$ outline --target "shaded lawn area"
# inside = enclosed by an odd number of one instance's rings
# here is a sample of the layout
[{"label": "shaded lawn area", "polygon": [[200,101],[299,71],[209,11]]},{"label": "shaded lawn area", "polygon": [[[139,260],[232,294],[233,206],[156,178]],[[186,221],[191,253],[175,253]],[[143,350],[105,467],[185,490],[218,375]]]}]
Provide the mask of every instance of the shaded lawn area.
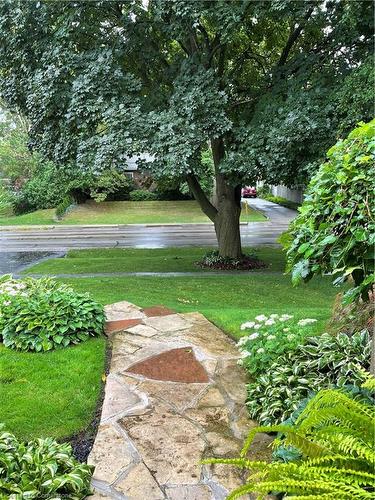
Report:
[{"label": "shaded lawn area", "polygon": [[[263,248],[257,253],[273,264],[272,271],[268,269],[252,273],[218,276],[210,274],[181,277],[146,277],[74,278],[59,280],[71,285],[77,291],[90,293],[92,297],[103,304],[124,300],[131,301],[143,307],[162,304],[179,312],[199,311],[234,338],[238,338],[244,333],[239,329],[242,322],[253,319],[257,314],[286,313],[294,314],[297,319],[308,317],[319,319],[314,328],[318,334],[324,331],[336,291],[332,286],[329,279],[318,278],[305,285],[295,288],[291,287],[290,276],[283,276],[283,255],[279,249]],[[8,430],[23,438],[51,435],[58,438],[64,438],[87,427],[92,419],[101,384],[101,376],[104,370],[105,342],[102,337],[77,346],[45,354],[19,353],[0,346],[0,422],[4,422]],[[90,250],[83,253],[74,251],[68,259],[52,260],[49,264],[49,271],[62,271],[60,264],[64,263],[64,272],[81,271],[87,260],[96,260],[96,268],[112,269],[118,259],[117,253],[122,250],[96,251]],[[144,260],[144,266],[156,266],[156,261],[162,262],[160,250],[135,250],[137,257],[130,258],[130,250],[126,250],[124,261],[131,261],[139,267]],[[188,269],[203,249],[178,249],[180,268]],[[166,266],[174,250],[170,248],[170,254],[165,249]],[[78,260],[79,265],[75,269],[71,266]],[[193,250],[198,253],[189,256]],[[153,262],[151,255],[157,256]],[[148,252],[150,260],[145,259]]]},{"label": "shaded lawn area", "polygon": [[[40,273],[59,274],[72,273],[76,274],[130,272],[188,272],[201,271],[212,272],[208,269],[202,269],[197,264],[211,248],[199,247],[189,248],[139,249],[104,249],[70,250],[65,257],[46,260],[27,269],[22,273]],[[245,253],[254,254],[266,263],[269,271],[275,271],[282,272],[286,266],[284,256],[280,248],[270,247],[244,248]],[[253,272],[264,272],[263,270]]]},{"label": "shaded lawn area", "polygon": [[[132,224],[155,223],[206,223],[210,222],[195,200],[188,201],[151,201],[137,202],[125,201],[96,203],[92,201],[77,206],[67,214],[61,221],[57,222],[53,219],[55,215],[54,209],[40,210],[31,213],[18,216],[0,218],[0,225],[63,224]],[[247,211],[243,210],[241,221],[246,222],[267,220],[261,213],[248,207]]]}]

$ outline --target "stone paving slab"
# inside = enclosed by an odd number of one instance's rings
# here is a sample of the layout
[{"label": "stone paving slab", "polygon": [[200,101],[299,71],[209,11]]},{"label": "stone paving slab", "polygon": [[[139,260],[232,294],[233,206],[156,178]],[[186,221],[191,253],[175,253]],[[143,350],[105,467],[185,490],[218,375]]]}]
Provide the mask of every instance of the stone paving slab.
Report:
[{"label": "stone paving slab", "polygon": [[[145,500],[224,500],[229,491],[243,484],[243,472],[233,467],[218,465],[200,465],[201,458],[214,456],[228,457],[237,455],[248,432],[257,423],[248,419],[246,408],[245,374],[236,363],[240,355],[233,342],[220,330],[199,313],[177,314],[160,306],[144,310],[125,301],[105,307],[108,321],[137,319],[140,323],[136,326],[124,326],[124,330],[111,333],[112,359],[106,386],[100,425],[88,462],[96,467],[92,484],[95,491],[94,499]],[[189,369],[189,363],[171,361],[170,356],[187,352],[193,368],[185,380],[180,371]],[[255,452],[264,459],[264,448],[272,439],[265,435],[258,439]],[[128,370],[138,364],[150,366],[158,362],[156,370],[137,373]],[[163,360],[168,363],[164,374],[162,364]],[[194,379],[194,369],[198,375]]]}]

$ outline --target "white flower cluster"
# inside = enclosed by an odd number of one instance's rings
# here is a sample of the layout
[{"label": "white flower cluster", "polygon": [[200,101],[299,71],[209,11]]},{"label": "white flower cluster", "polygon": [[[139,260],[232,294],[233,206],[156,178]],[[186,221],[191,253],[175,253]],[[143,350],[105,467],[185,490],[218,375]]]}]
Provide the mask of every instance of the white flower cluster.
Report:
[{"label": "white flower cluster", "polygon": [[[251,352],[249,350],[248,342],[261,338],[266,341],[270,340],[274,340],[277,338],[275,334],[281,333],[281,331],[286,334],[286,339],[290,341],[294,340],[296,338],[295,323],[291,324],[290,327],[283,327],[282,323],[292,320],[295,316],[287,314],[272,314],[268,316],[263,314],[255,317],[255,321],[244,322],[241,326],[241,330],[254,330],[251,334],[244,336],[238,341],[237,345],[241,353],[240,365],[243,359],[251,356]],[[302,327],[316,322],[316,319],[306,318],[298,321],[297,325]],[[264,350],[261,346],[256,352],[260,354],[264,352]]]},{"label": "white flower cluster", "polygon": [[317,319],[307,318],[299,320],[297,324],[300,326],[305,326],[317,322]]},{"label": "white flower cluster", "polygon": [[259,315],[255,317],[256,322],[246,322],[241,325],[240,329],[242,330],[251,329],[258,330],[264,326],[272,326],[279,322],[284,322],[294,318],[294,316],[286,314],[280,315],[276,314],[272,314],[268,317],[264,315]]},{"label": "white flower cluster", "polygon": [[[7,281],[0,285],[0,295],[6,296],[6,297],[19,295],[23,296],[27,296],[28,295],[25,290],[27,287],[24,283],[15,281]],[[4,306],[8,306],[12,303],[11,302],[10,300],[4,300],[3,304]]]}]

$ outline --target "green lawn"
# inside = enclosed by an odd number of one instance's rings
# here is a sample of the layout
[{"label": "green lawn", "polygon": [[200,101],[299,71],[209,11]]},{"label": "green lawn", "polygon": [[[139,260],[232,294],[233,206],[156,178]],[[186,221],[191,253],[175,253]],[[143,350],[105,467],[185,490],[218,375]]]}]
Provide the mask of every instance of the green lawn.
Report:
[{"label": "green lawn", "polygon": [[[54,209],[40,210],[35,212],[18,216],[0,218],[0,225],[22,225],[69,224],[132,224],[155,223],[201,223],[210,222],[208,218],[204,215],[199,206],[195,201],[155,201],[133,202],[128,201],[110,202],[104,202],[98,203],[91,201],[82,205],[78,205],[72,210],[59,222],[54,221]],[[241,215],[241,222],[264,221],[265,217],[259,212],[251,209],[249,209]]]},{"label": "green lawn", "polygon": [[[181,277],[139,277],[73,278],[61,280],[81,292],[90,292],[93,298],[104,304],[127,299],[143,307],[162,304],[180,312],[199,311],[234,338],[241,337],[240,326],[242,322],[253,319],[256,314],[285,313],[294,314],[296,318],[310,317],[319,319],[315,327],[317,332],[322,332],[329,317],[334,297],[337,292],[328,278],[316,278],[308,284],[293,289],[289,276],[283,275],[283,256],[280,249],[262,248],[257,253],[272,266],[265,270],[247,274],[216,276],[210,274]],[[44,354],[18,353],[2,347],[0,351],[0,422],[4,422],[9,430],[24,438],[49,435],[61,438],[85,428],[90,422],[98,395],[104,362],[104,339],[95,339],[78,346]],[[80,273],[85,269],[118,271],[121,263],[122,269],[142,269],[156,270],[191,270],[194,261],[203,254],[205,249],[170,249],[166,250],[95,250],[70,252],[68,258],[51,260],[33,268],[54,273],[67,272]]]},{"label": "green lawn", "polygon": [[[200,247],[184,248],[148,249],[106,249],[70,250],[65,257],[46,260],[28,269],[23,273],[42,273],[57,274],[72,273],[76,274],[130,272],[174,272],[211,271],[202,269],[196,264],[209,249]],[[285,267],[284,256],[280,249],[272,247],[264,247],[257,249],[246,248],[245,252],[257,255],[261,259],[266,262],[270,271],[283,271]],[[264,271],[253,271],[258,273]]]},{"label": "green lawn", "polygon": [[[240,335],[239,327],[242,322],[248,320],[261,313],[292,313],[299,317],[315,317],[319,319],[318,329],[322,329],[326,320],[329,316],[333,298],[338,291],[332,287],[330,278],[316,278],[306,285],[292,287],[291,278],[283,273],[285,265],[282,249],[271,247],[256,248],[256,254],[269,266],[265,269],[243,274],[213,275],[208,270],[205,275],[180,277],[134,276],[124,277],[63,279],[79,291],[88,291],[103,304],[126,299],[141,306],[163,304],[179,311],[200,311],[236,338]],[[66,257],[45,261],[30,268],[26,272],[57,274],[72,273],[77,275],[92,272],[147,271],[152,272],[193,271],[202,270],[194,265],[208,249],[204,248],[173,248],[171,249],[130,249],[76,250],[70,251]]]},{"label": "green lawn", "polygon": [[17,216],[0,217],[0,226],[3,225],[45,225],[56,224],[56,221],[54,219],[55,213],[55,209],[48,209],[44,210],[40,210],[30,213],[28,213]]},{"label": "green lawn", "polygon": [[6,429],[23,439],[50,436],[57,438],[68,437],[74,433],[87,427],[93,418],[97,400],[100,392],[101,382],[101,375],[104,371],[105,343],[104,338],[97,338],[73,347],[46,353],[22,353],[6,348],[0,344],[0,422],[5,423]]},{"label": "green lawn", "polygon": [[334,296],[337,292],[330,284],[329,280],[317,279],[309,284],[295,288],[291,287],[289,277],[267,273],[250,275],[212,276],[166,277],[85,278],[61,280],[80,291],[89,291],[94,298],[103,304],[123,300],[127,300],[143,307],[162,304],[179,312],[199,311],[233,337],[238,339],[241,335],[240,324],[245,321],[253,319],[259,313],[292,313],[298,318],[312,317],[320,320],[316,325],[317,331],[324,331],[325,323],[329,316]]}]

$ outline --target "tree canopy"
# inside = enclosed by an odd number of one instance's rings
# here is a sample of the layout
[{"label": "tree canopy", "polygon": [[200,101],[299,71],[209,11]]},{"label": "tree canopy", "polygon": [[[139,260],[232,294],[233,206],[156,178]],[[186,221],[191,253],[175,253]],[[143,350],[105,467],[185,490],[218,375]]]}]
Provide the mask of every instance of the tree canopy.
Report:
[{"label": "tree canopy", "polygon": [[[73,163],[83,169],[101,170],[122,165],[127,156],[143,152],[153,153],[155,160],[151,167],[157,175],[184,178],[205,212],[215,224],[221,254],[236,257],[241,253],[238,224],[241,185],[261,179],[291,185],[304,180],[339,133],[347,131],[360,119],[368,119],[372,109],[371,70],[372,2],[364,1],[239,0],[235,2],[222,0],[76,1],[66,2],[5,0],[0,7],[0,86],[4,100],[24,112],[31,122],[30,145],[58,164]],[[197,180],[202,173],[201,152],[210,142],[215,166],[217,201],[214,206],[206,197]]]}]

